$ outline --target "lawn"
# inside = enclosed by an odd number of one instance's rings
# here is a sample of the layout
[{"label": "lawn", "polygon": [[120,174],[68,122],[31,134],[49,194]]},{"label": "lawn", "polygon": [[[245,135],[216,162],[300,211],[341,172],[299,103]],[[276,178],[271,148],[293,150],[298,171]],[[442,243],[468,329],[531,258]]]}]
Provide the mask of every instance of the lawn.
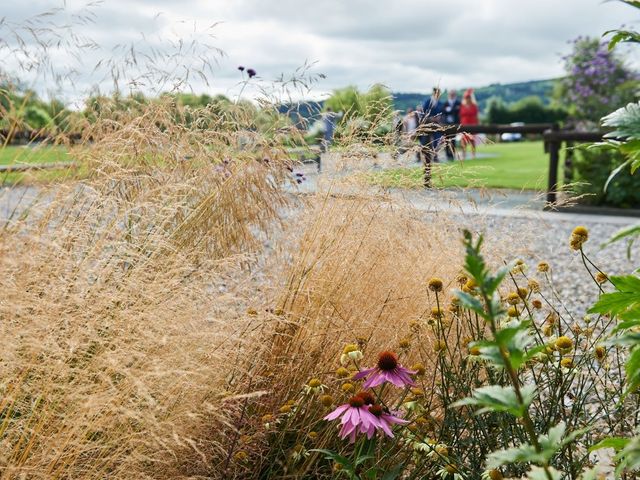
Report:
[{"label": "lawn", "polygon": [[[530,142],[498,143],[483,145],[478,148],[478,155],[486,158],[460,160],[453,162],[435,164],[433,170],[433,184],[438,187],[449,187],[453,186],[539,190],[547,189],[549,156],[544,153],[543,144],[540,140]],[[422,188],[423,184],[423,168],[416,163],[415,167],[396,168],[368,175],[369,181],[374,184],[387,187]]]},{"label": "lawn", "polygon": [[[62,162],[71,162],[65,147],[47,146],[34,145],[36,146],[12,146],[0,147],[0,166],[9,165],[38,164],[42,164]],[[55,169],[35,170],[27,172],[0,172],[0,185],[11,185],[21,183],[38,183],[55,181],[65,179],[76,172],[72,170],[63,168],[61,169]]]}]

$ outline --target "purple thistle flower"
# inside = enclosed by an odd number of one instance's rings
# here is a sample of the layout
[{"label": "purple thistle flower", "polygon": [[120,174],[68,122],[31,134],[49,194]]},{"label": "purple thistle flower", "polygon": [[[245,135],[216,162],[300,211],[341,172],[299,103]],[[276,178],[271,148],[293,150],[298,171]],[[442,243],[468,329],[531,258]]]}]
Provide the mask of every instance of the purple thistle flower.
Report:
[{"label": "purple thistle flower", "polygon": [[415,386],[413,379],[409,376],[417,373],[402,366],[398,363],[398,358],[395,353],[388,351],[382,351],[379,355],[376,367],[363,370],[354,375],[354,379],[359,379],[368,377],[362,386],[365,388],[372,388],[388,382],[399,388],[403,388],[407,386]]},{"label": "purple thistle flower", "polygon": [[250,78],[254,77],[257,74],[255,70],[251,68],[247,69],[247,71],[249,78]]},{"label": "purple thistle flower", "polygon": [[237,67],[239,71],[243,72],[245,69],[245,67],[241,65],[242,66],[239,66]]}]

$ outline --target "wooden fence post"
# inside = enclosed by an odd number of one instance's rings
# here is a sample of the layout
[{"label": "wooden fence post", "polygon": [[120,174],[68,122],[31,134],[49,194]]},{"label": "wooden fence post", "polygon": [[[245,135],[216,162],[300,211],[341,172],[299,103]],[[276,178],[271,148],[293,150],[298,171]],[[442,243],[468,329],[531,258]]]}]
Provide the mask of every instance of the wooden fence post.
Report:
[{"label": "wooden fence post", "polygon": [[551,138],[549,141],[547,146],[549,154],[549,175],[548,180],[547,203],[550,204],[554,204],[557,199],[558,177],[559,155],[561,143],[553,134],[557,132],[559,127],[555,123],[551,130]]},{"label": "wooden fence post", "polygon": [[566,184],[571,182],[573,178],[573,162],[574,152],[573,148],[574,144],[572,141],[567,141],[566,144],[564,166],[564,172],[563,183]]}]

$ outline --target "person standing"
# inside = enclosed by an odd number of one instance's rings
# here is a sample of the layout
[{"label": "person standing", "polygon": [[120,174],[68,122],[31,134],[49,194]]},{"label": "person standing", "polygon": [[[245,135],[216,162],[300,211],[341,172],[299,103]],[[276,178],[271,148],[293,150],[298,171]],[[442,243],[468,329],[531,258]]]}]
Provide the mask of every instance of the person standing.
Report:
[{"label": "person standing", "polygon": [[[460,108],[460,125],[479,125],[479,109],[472,89],[468,89],[464,93]],[[467,146],[471,145],[472,158],[475,158],[476,152],[477,136],[470,133],[463,132],[462,135],[461,142],[463,158],[466,158]]]},{"label": "person standing", "polygon": [[[403,128],[404,144],[408,146],[415,146],[416,131],[418,127],[420,116],[419,111],[409,107],[406,114],[403,119]],[[418,149],[416,152],[416,161],[420,163],[420,153]],[[408,147],[412,150],[414,148]]]},{"label": "person standing", "polygon": [[327,152],[329,148],[333,141],[334,134],[337,120],[339,117],[337,113],[333,112],[332,108],[328,106],[325,112],[322,117],[324,129],[323,140],[321,147],[322,152]]},{"label": "person standing", "polygon": [[443,134],[439,130],[442,123],[443,106],[440,100],[441,91],[438,87],[434,87],[431,95],[424,103],[422,107],[422,114],[417,131],[418,139],[421,146],[420,151],[423,159],[424,169],[424,184],[427,188],[431,187],[431,166],[433,162],[437,160],[437,150]]},{"label": "person standing", "polygon": [[[460,123],[460,111],[461,103],[457,96],[456,90],[452,89],[448,91],[448,97],[443,107],[443,116],[445,125],[456,125]],[[454,159],[455,141],[455,136],[450,140],[446,140],[446,153],[447,159],[451,161]]]}]

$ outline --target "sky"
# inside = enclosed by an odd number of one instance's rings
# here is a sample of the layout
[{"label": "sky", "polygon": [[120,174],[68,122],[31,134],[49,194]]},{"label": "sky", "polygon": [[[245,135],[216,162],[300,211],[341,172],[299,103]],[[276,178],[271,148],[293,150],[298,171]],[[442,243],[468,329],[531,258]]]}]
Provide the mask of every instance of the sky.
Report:
[{"label": "sky", "polygon": [[[640,11],[616,1],[588,0],[318,0],[311,2],[292,0],[108,0],[102,2],[37,0],[21,1],[0,0],[0,64],[3,70],[22,79],[39,92],[50,92],[68,98],[79,97],[97,86],[103,93],[113,88],[115,76],[120,87],[153,92],[173,88],[189,88],[198,93],[255,96],[323,98],[333,89],[353,84],[363,90],[379,82],[396,92],[427,92],[436,84],[448,89],[559,77],[563,72],[561,56],[571,51],[568,41],[578,36],[601,36],[604,31],[624,25],[639,28]],[[254,68],[258,75],[245,85],[245,77],[236,67]],[[638,64],[638,50],[628,50],[631,64]]]}]

